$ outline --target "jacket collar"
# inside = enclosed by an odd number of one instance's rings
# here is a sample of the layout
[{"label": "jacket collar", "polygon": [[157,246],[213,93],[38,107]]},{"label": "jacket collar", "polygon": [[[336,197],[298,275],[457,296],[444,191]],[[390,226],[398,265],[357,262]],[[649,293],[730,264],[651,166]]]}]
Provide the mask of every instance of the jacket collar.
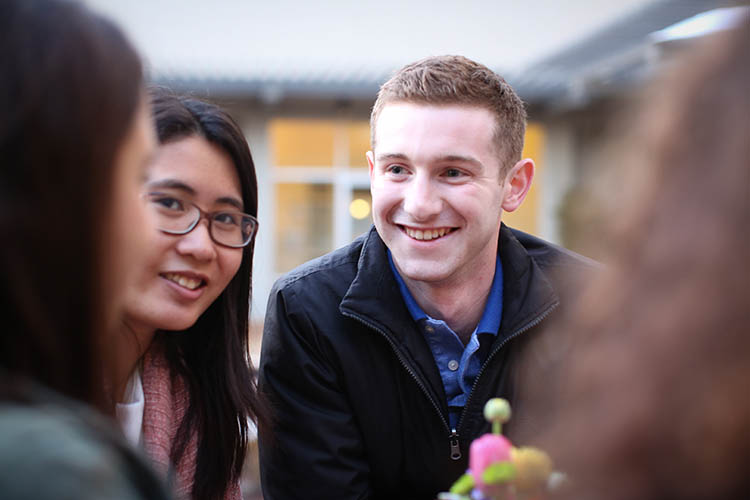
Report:
[{"label": "jacket collar", "polygon": [[363,240],[355,277],[339,306],[340,312],[347,316],[353,316],[381,332],[392,345],[407,370],[412,371],[430,393],[434,403],[443,407],[443,414],[447,414],[446,398],[441,378],[427,342],[419,332],[404,302],[395,279],[389,268],[385,245],[373,226]]},{"label": "jacket collar", "polygon": [[[445,405],[444,388],[430,349],[423,335],[414,335],[418,331],[410,314],[407,309],[387,261],[386,247],[373,226],[368,234],[363,238],[355,277],[339,305],[339,309],[342,314],[355,317],[385,335],[397,351],[402,360],[424,380],[428,381],[427,386],[437,404]],[[498,246],[503,267],[503,315],[498,335],[493,346],[501,346],[508,339],[531,327],[558,304],[558,298],[550,282],[511,229],[502,224]]]},{"label": "jacket collar", "polygon": [[[414,336],[425,345],[413,345],[414,349],[421,350],[426,344],[420,335],[414,335],[413,321],[404,303],[395,280],[389,269],[385,245],[373,226],[363,240],[355,277],[339,306],[342,313],[355,315],[369,324],[391,336],[392,341],[406,347],[415,343]],[[540,267],[531,257],[517,235],[522,239],[525,235],[501,224],[498,247],[503,267],[503,315],[497,341],[502,342],[526,328],[560,302],[552,285]]]},{"label": "jacket collar", "polygon": [[362,246],[357,265],[357,272],[339,306],[341,313],[352,313],[363,319],[377,328],[391,334],[397,342],[402,343],[406,332],[413,322],[402,299],[395,279],[390,271],[387,258],[386,247],[384,243],[373,226],[363,240]]},{"label": "jacket collar", "polygon": [[559,298],[550,281],[538,264],[529,254],[526,248],[517,236],[521,238],[529,235],[510,229],[502,223],[498,246],[503,269],[503,284],[504,288],[503,303],[503,313],[498,338],[498,342],[503,342],[532,325],[559,304]]}]

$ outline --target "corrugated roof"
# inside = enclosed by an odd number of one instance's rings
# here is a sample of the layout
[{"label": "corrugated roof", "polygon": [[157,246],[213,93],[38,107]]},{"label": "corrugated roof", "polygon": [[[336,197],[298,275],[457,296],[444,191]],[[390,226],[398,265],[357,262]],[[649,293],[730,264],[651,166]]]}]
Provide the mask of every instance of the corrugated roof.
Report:
[{"label": "corrugated roof", "polygon": [[254,95],[272,102],[284,96],[373,98],[379,85],[396,69],[409,62],[428,55],[457,52],[482,62],[505,76],[527,100],[541,100],[570,93],[570,82],[588,67],[632,50],[650,33],[701,10],[739,2],[714,0],[620,0],[616,2],[581,0],[529,0],[525,2],[428,0],[397,1],[393,0],[351,2],[343,0],[312,2],[281,0],[260,3],[238,0],[207,2],[200,0],[165,0],[114,2],[107,0],[85,0],[93,7],[118,20],[148,61],[153,80],[180,87],[207,90],[213,94]]},{"label": "corrugated roof", "polygon": [[600,85],[599,91],[603,92],[608,83],[615,87],[649,74],[649,66],[653,62],[654,44],[658,41],[648,35],[699,13],[722,7],[747,4],[745,0],[665,0],[644,7],[607,25],[602,27],[585,39],[547,57],[513,77],[516,86],[523,91],[525,98],[532,101],[576,101],[595,91],[591,86]]}]

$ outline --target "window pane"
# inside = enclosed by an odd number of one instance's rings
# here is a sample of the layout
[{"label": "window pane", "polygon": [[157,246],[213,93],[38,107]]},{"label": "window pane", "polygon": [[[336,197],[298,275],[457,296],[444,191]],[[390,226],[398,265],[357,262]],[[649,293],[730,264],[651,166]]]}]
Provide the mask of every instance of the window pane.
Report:
[{"label": "window pane", "polygon": [[352,236],[355,238],[360,235],[369,230],[372,224],[372,210],[371,212],[372,202],[371,195],[369,189],[354,189],[352,192],[352,201],[349,207],[349,214],[352,219]]},{"label": "window pane", "polygon": [[329,252],[332,245],[332,213],[333,191],[331,184],[278,183],[276,187],[276,240],[275,271],[281,273],[285,272],[311,259]]},{"label": "window pane", "polygon": [[503,212],[502,216],[503,222],[512,227],[533,234],[537,234],[537,223],[540,203],[538,196],[539,190],[545,187],[540,185],[543,181],[542,171],[544,167],[544,161],[543,154],[545,142],[545,132],[543,126],[537,123],[529,123],[527,126],[522,157],[535,159],[535,173],[531,188],[520,208],[513,212]]},{"label": "window pane", "polygon": [[365,154],[370,148],[370,139],[369,122],[362,121],[360,122],[351,122],[347,128],[349,152],[348,150],[349,166],[356,167],[367,167],[367,163]]},{"label": "window pane", "polygon": [[270,124],[269,131],[272,159],[275,166],[314,167],[331,167],[334,162],[334,137],[335,131],[334,122],[330,120],[298,119],[273,119]]}]

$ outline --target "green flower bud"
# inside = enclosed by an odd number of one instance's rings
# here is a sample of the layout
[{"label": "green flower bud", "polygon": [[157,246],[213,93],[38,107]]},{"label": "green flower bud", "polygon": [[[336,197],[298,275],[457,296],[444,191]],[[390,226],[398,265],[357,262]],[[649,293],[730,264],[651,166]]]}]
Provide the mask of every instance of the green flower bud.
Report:
[{"label": "green flower bud", "polygon": [[487,421],[505,423],[510,419],[511,411],[509,403],[504,398],[493,398],[486,403],[484,409],[484,416]]}]

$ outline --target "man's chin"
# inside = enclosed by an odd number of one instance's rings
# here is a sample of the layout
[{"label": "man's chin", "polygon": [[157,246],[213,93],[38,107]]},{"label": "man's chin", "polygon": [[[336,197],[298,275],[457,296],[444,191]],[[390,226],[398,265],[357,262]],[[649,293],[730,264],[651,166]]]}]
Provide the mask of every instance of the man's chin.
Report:
[{"label": "man's chin", "polygon": [[416,262],[412,259],[408,259],[401,262],[405,265],[396,264],[399,272],[404,279],[426,283],[438,283],[445,280],[450,274],[444,267],[444,262],[426,261],[428,260]]}]

